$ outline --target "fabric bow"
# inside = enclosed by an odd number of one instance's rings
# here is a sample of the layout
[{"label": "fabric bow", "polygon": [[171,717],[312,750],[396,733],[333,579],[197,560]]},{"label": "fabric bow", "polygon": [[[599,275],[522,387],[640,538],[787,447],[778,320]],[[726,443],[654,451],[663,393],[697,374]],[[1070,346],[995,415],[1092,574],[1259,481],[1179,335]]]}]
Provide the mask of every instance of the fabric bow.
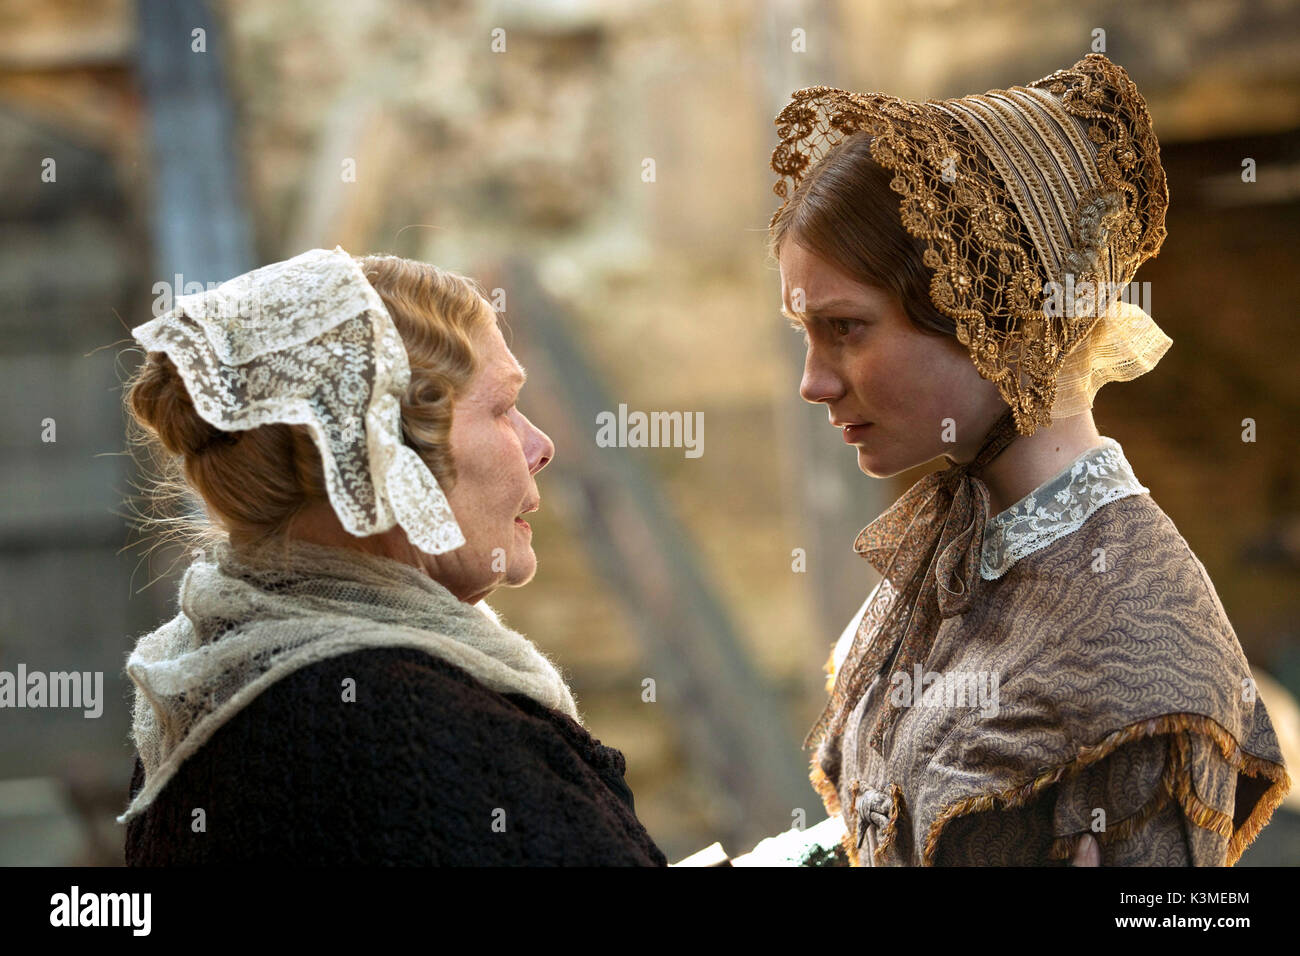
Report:
[{"label": "fabric bow", "polygon": [[[869,683],[891,663],[885,676],[888,684],[895,672],[911,673],[913,666],[927,658],[942,620],[966,612],[978,581],[984,528],[989,518],[989,494],[986,485],[974,475],[995,459],[1018,434],[1009,408],[993,427],[972,462],[925,475],[858,535],[853,549],[867,559],[889,584],[877,590],[877,607],[868,609],[840,668],[827,706],[805,740],[805,748],[827,735],[838,735]],[[884,735],[897,719],[899,707],[884,707],[869,742],[880,752]],[[872,622],[882,621],[877,631]]]}]

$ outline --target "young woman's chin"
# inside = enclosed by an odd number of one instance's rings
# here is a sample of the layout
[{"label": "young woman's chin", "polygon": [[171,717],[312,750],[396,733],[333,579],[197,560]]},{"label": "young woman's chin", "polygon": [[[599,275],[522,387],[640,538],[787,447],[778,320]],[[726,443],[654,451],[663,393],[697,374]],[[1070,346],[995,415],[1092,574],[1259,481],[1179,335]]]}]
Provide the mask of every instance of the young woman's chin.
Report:
[{"label": "young woman's chin", "polygon": [[928,455],[923,451],[910,454],[900,454],[896,451],[883,453],[858,445],[857,463],[860,471],[871,478],[884,479],[893,478],[928,462],[939,456],[940,452],[934,451]]},{"label": "young woman's chin", "polygon": [[870,426],[867,432],[856,445],[858,469],[869,477],[881,479],[892,477],[906,469],[906,464],[900,464],[899,449],[888,442],[881,442],[878,423]]},{"label": "young woman's chin", "polygon": [[857,461],[859,469],[869,477],[880,479],[892,477],[905,469],[896,467],[887,459],[876,453],[871,452],[862,446],[857,446]]}]

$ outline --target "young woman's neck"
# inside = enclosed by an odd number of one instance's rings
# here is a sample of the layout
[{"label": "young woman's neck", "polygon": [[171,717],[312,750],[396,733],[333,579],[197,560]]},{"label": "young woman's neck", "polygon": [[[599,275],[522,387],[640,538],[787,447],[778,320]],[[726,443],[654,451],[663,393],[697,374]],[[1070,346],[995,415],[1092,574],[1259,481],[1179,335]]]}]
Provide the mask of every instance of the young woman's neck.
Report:
[{"label": "young woman's neck", "polygon": [[1039,429],[1031,436],[1017,436],[978,476],[988,488],[990,495],[990,515],[997,514],[1014,504],[1061,471],[1076,457],[1101,444],[1101,437],[1094,422],[1091,409],[1081,414],[1055,421],[1048,427]]}]

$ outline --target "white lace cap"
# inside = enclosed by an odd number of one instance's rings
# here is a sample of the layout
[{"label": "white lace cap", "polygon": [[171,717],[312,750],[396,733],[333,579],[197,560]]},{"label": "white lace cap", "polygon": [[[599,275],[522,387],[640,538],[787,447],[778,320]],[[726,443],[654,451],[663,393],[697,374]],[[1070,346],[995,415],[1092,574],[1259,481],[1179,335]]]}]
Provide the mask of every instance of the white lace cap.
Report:
[{"label": "white lace cap", "polygon": [[133,337],[148,350],[165,352],[179,372],[198,414],[217,429],[236,432],[274,423],[306,425],[320,453],[329,500],[344,529],[355,536],[369,536],[399,525],[416,548],[432,556],[458,548],[466,542],[439,483],[421,457],[402,440],[400,406],[411,377],[406,349],[382,300],[351,256],[337,245],[334,250],[317,249],[246,273],[205,292],[177,297],[171,311],[132,330]]}]

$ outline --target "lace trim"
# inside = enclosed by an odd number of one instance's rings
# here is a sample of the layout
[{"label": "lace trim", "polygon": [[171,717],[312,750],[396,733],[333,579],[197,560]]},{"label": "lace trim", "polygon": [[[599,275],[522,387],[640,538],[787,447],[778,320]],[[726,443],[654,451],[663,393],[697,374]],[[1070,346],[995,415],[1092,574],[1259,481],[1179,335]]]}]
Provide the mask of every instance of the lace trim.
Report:
[{"label": "lace trim", "polygon": [[1128,496],[1149,493],[1149,489],[1138,482],[1118,442],[1103,436],[1102,444],[1085,452],[1054,477],[1009,508],[991,519],[986,527],[982,546],[981,575],[985,580],[995,580],[1007,572],[1017,561],[1078,530],[1096,510],[1108,503]]},{"label": "lace trim", "polygon": [[370,536],[400,525],[415,548],[432,555],[457,549],[466,542],[443,490],[426,463],[403,441],[400,407],[410,385],[410,365],[404,343],[383,302],[354,259],[339,246],[332,250],[316,249],[228,280],[213,290],[178,297],[174,310],[131,330],[146,350],[165,352],[174,363],[200,418],[228,433],[275,423],[307,426],[319,452],[329,500],[343,527],[355,537]]},{"label": "lace trim", "polygon": [[[773,228],[805,175],[851,134],[869,132],[871,158],[893,174],[890,188],[900,196],[899,217],[906,231],[927,243],[922,262],[931,272],[930,296],[937,309],[954,320],[956,333],[982,377],[997,385],[1023,435],[1050,423],[1062,364],[1086,339],[1098,319],[1088,314],[1058,314],[1044,309],[1045,280],[1102,283],[1108,291],[1125,287],[1143,261],[1156,255],[1164,239],[1168,191],[1149,111],[1127,71],[1095,52],[1064,69],[1020,87],[940,101],[913,102],[881,93],[860,93],[819,86],[796,91],[776,119],[779,140],[770,167],[781,177],[772,189],[784,201],[768,223]],[[1076,393],[1062,396],[1071,408],[1080,402]]]}]

